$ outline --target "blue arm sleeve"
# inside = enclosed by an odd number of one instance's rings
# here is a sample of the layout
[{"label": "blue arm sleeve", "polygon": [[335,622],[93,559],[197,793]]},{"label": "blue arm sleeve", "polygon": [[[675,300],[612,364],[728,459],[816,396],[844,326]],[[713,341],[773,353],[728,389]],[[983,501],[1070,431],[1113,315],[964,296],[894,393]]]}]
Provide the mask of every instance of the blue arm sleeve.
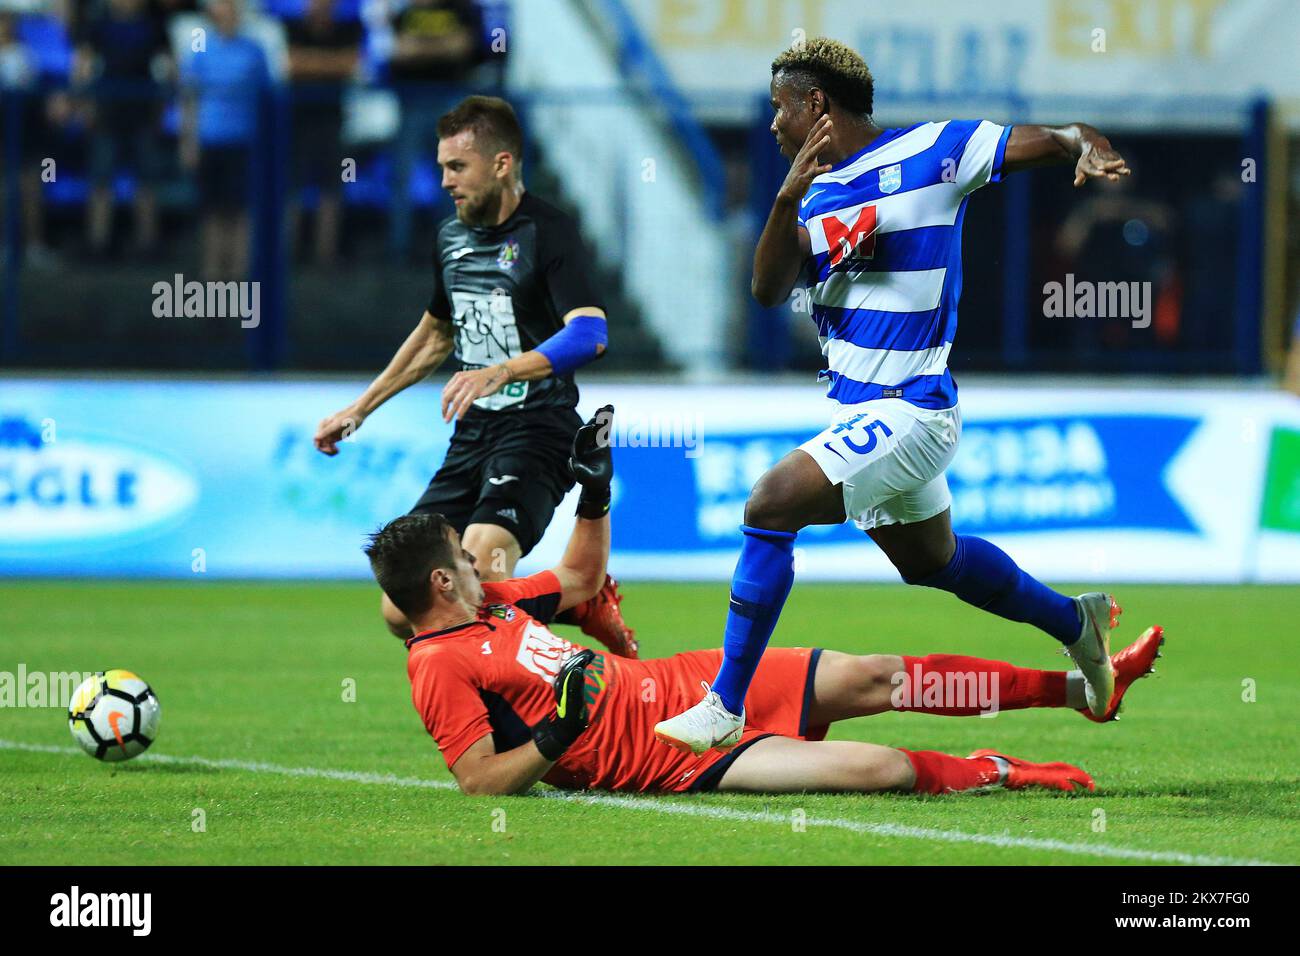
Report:
[{"label": "blue arm sleeve", "polygon": [[607,345],[607,324],[604,318],[588,315],[578,315],[569,321],[565,327],[538,345],[536,350],[547,356],[551,363],[554,375],[565,375],[590,362],[601,354],[599,350]]}]

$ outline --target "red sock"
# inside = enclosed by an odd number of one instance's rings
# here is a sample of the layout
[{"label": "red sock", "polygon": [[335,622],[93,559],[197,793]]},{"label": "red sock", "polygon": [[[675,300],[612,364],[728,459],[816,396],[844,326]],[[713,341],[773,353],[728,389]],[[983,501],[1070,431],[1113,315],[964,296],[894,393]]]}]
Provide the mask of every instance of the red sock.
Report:
[{"label": "red sock", "polygon": [[936,751],[910,751],[900,748],[911,762],[915,772],[914,792],[936,794],[966,790],[996,784],[999,779],[999,769],[995,762],[987,757],[971,759],[957,757]]},{"label": "red sock", "polygon": [[1017,667],[1008,663],[958,655],[933,654],[922,657],[903,656],[904,677],[891,694],[892,709],[952,716],[971,716],[990,711],[1066,706],[1066,673],[1057,671],[1043,671]]}]

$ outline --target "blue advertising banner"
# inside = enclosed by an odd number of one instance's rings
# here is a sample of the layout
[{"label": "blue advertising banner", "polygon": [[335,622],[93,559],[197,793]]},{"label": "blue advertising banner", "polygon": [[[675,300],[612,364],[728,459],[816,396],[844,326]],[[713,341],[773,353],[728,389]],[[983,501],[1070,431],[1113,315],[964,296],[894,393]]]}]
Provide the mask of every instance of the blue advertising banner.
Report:
[{"label": "blue advertising banner", "polygon": [[984,533],[1102,528],[1151,529],[1194,532],[1199,531],[1166,487],[1162,475],[1199,425],[1198,419],[1174,415],[1080,416],[978,422],[964,428],[958,453],[949,471],[955,523],[959,530]]},{"label": "blue advertising banner", "polygon": [[[21,380],[0,382],[0,576],[368,577],[362,546],[366,533],[412,506],[441,462],[452,431],[439,415],[437,385],[412,388],[373,415],[330,459],[311,445],[317,423],[355,398],[360,382]],[[1255,547],[1272,423],[1300,421],[1300,405],[1282,396],[1216,392],[966,388],[960,448],[948,471],[956,528],[995,539],[1038,574],[1069,580],[1249,580],[1256,574]],[[613,570],[626,578],[728,579],[734,564],[746,497],[763,472],[828,423],[830,410],[815,386],[598,386],[585,387],[582,413],[609,400],[616,405]],[[796,541],[800,574],[819,579],[897,579],[891,567],[860,531],[847,524],[805,529]],[[566,502],[521,572],[558,560],[572,524],[572,503]],[[1263,574],[1279,580],[1300,578],[1300,563],[1286,559],[1294,535],[1272,531]]]},{"label": "blue advertising banner", "polygon": [[6,383],[0,389],[0,573],[14,575],[103,576],[361,576],[369,573],[360,548],[365,532],[413,505],[444,454],[451,430],[437,415],[436,393],[409,403],[411,415],[383,415],[365,426],[365,437],[331,460],[311,445],[316,422],[355,398],[356,385],[230,383],[53,381]]},{"label": "blue advertising banner", "polygon": [[[948,476],[954,500],[954,519],[959,530],[982,533],[1110,528],[1153,529],[1195,532],[1196,527],[1162,482],[1162,474],[1199,423],[1193,417],[1145,416],[1086,416],[990,421],[964,426],[960,448]],[[708,435],[703,453],[693,458],[663,454],[662,448],[626,447],[619,449],[620,492],[614,513],[620,546],[634,551],[669,552],[736,546],[736,533],[750,489],[763,473],[818,428],[814,422],[808,430]],[[835,527],[806,529],[800,537],[820,541],[860,542],[862,535],[851,523]]]}]

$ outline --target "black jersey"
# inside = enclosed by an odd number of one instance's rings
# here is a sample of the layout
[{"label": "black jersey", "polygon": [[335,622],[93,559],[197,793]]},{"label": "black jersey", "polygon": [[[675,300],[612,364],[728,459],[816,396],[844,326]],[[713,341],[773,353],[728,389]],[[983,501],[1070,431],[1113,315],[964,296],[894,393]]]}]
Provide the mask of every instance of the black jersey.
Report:
[{"label": "black jersey", "polygon": [[[575,308],[586,306],[604,307],[589,278],[591,263],[573,220],[557,208],[526,191],[514,213],[501,225],[483,228],[470,226],[453,216],[439,225],[435,247],[435,285],[427,310],[437,319],[450,319],[454,326],[454,354],[464,370],[496,365],[533,348],[563,328],[563,317]],[[574,407],[579,397],[572,373],[529,382],[514,382],[494,394],[476,400],[474,408],[488,412],[522,408]]]}]

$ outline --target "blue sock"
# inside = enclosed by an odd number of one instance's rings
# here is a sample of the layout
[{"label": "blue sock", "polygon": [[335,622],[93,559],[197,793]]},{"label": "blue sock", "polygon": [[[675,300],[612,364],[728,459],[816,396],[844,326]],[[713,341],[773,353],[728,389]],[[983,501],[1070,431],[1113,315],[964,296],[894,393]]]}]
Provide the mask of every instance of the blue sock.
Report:
[{"label": "blue sock", "polygon": [[728,710],[737,715],[741,713],[748,688],[793,583],[793,545],[796,533],[763,530],[742,525],[743,538],[741,552],[733,577],[729,610],[724,634],[723,661],[712,687]]},{"label": "blue sock", "polygon": [[1007,554],[991,542],[975,536],[957,535],[954,556],[943,569],[922,579],[906,579],[907,583],[946,590],[968,603],[1009,620],[1033,624],[1066,645],[1076,642],[1082,632],[1076,601],[1049,588],[1019,568]]}]

